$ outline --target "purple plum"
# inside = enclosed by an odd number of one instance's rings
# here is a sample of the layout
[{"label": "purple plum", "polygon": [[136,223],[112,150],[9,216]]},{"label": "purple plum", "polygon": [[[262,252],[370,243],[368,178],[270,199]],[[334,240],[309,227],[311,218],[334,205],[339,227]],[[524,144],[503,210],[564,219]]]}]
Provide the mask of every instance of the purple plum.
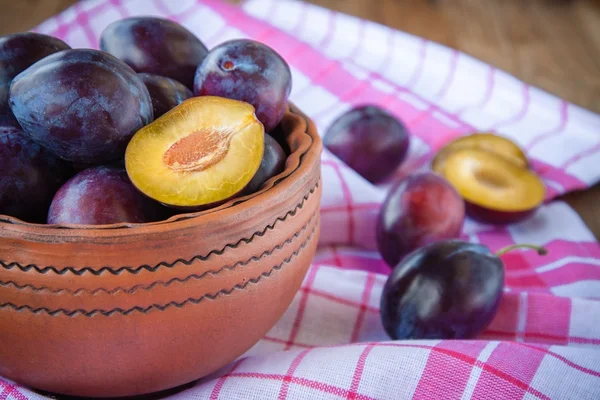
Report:
[{"label": "purple plum", "polygon": [[144,83],[149,91],[153,106],[154,118],[156,119],[183,102],[186,99],[193,97],[193,93],[187,87],[173,79],[152,74],[141,73],[137,74]]},{"label": "purple plum", "polygon": [[391,176],[404,160],[408,152],[410,141],[409,133],[402,122],[379,107],[367,105],[354,108],[338,117],[331,125],[326,132],[323,139],[324,146],[341,160],[370,182],[377,183]]},{"label": "purple plum", "polygon": [[157,220],[161,212],[161,206],[143,195],[134,187],[129,178],[125,169],[109,166],[100,166],[87,169],[74,176],[59,189],[53,199],[48,214],[47,223],[52,224],[75,224],[98,225],[127,222],[132,223],[142,223]]},{"label": "purple plum", "polygon": [[283,171],[285,167],[286,154],[281,146],[274,138],[269,135],[265,135],[264,140],[264,151],[262,160],[258,170],[250,182],[243,191],[244,196],[258,191],[263,186],[265,182]]},{"label": "purple plum", "polygon": [[8,101],[10,84],[13,78],[36,62],[53,53],[70,48],[66,43],[54,37],[42,34],[31,32],[21,32],[0,37],[0,119],[6,120],[14,118],[10,109]]},{"label": "purple plum", "polygon": [[111,55],[100,51],[88,49],[70,49],[53,54],[36,63],[15,78],[11,84],[9,101],[13,113],[24,130],[32,139],[64,159],[75,163],[100,164],[122,158],[129,140],[135,132],[153,120],[153,113],[151,99],[146,86],[130,67]]},{"label": "purple plum", "polygon": [[456,240],[444,240],[423,247],[409,254],[394,268],[383,289],[380,312],[384,328],[393,340],[417,339],[470,339],[481,333],[492,321],[498,309],[504,285],[504,267],[502,261],[485,246]]},{"label": "purple plum", "polygon": [[456,238],[461,234],[465,216],[465,205],[463,200],[456,190],[445,179],[438,175],[430,172],[424,172],[412,175],[396,183],[391,189],[381,208],[377,228],[377,242],[380,253],[390,267],[394,267],[409,253],[420,247],[437,241]]},{"label": "purple plum", "polygon": [[290,68],[284,59],[271,48],[261,43],[246,39],[238,39],[225,42],[212,49],[197,69],[194,82],[194,92],[196,96],[208,95],[224,97],[244,101],[253,105],[256,111],[257,117],[264,126],[266,132],[270,132],[277,126],[284,116],[292,83]]},{"label": "purple plum", "polygon": [[191,89],[193,84],[195,71],[206,55],[208,51],[205,45],[191,32],[181,25],[173,21],[155,17],[130,17],[113,22],[102,32],[100,40],[100,49],[114,55],[133,68],[136,72],[149,73],[167,77],[174,79]]}]

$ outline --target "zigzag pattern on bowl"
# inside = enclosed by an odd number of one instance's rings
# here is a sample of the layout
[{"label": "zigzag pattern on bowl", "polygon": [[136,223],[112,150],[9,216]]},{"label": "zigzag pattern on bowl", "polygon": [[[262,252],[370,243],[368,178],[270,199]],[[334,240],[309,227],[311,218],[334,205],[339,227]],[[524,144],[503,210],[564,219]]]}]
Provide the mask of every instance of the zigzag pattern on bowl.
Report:
[{"label": "zigzag pattern on bowl", "polygon": [[[290,244],[304,231],[307,229],[315,217],[315,212],[301,230],[295,233],[293,237],[264,252],[259,256],[253,256],[243,261],[239,261],[232,265],[226,265],[216,270],[209,270],[199,274],[194,273],[184,278],[175,277],[167,281],[155,281],[148,285],[137,285],[130,288],[117,287],[110,290],[103,288],[99,288],[92,290],[81,288],[75,290],[67,288],[61,288],[55,289],[44,286],[39,287],[29,284],[20,285],[14,281],[0,282],[0,287],[14,288],[20,290],[30,290],[34,292],[46,292],[50,294],[58,294],[65,293],[76,296],[82,294],[95,295],[102,292],[108,295],[113,295],[122,292],[129,294],[133,294],[139,290],[150,290],[156,286],[163,286],[167,287],[176,282],[181,283],[185,283],[191,280],[199,280],[209,274],[215,276],[223,271],[228,270],[232,271],[237,268],[247,265],[253,261],[259,261],[265,257],[270,255],[276,250],[281,250],[285,245]],[[191,265],[191,262],[182,262],[186,265]],[[314,225],[310,234],[314,233],[315,228]],[[156,270],[152,269],[153,273]]]},{"label": "zigzag pattern on bowl", "polygon": [[[136,268],[122,267],[117,269],[105,268],[98,270],[65,268],[58,270],[52,267],[42,268],[32,265],[21,268],[14,264],[0,271],[0,308],[17,312],[44,313],[53,316],[61,314],[69,316],[79,315],[90,316],[97,315],[110,316],[116,313],[126,315],[135,312],[145,313],[154,309],[162,311],[170,307],[181,307],[188,304],[197,304],[206,299],[213,300],[220,296],[229,295],[232,291],[244,289],[250,284],[257,284],[263,279],[269,278],[273,272],[286,267],[312,239],[318,224],[318,206],[320,195],[320,181],[318,180],[296,205],[252,235],[207,253],[207,256],[196,256],[184,262],[175,262],[169,265],[163,262],[151,267],[141,266]],[[264,243],[265,249],[255,253],[246,253],[246,249],[239,246],[253,246],[257,239]],[[281,239],[280,232],[292,232],[290,236]],[[147,275],[146,279],[137,281],[142,271]],[[228,258],[234,258],[236,262],[227,262]],[[302,240],[300,248],[294,244]],[[163,301],[157,302],[155,294]]]},{"label": "zigzag pattern on bowl", "polygon": [[[162,261],[153,266],[143,265],[136,267],[125,266],[119,267],[115,267],[107,266],[99,269],[95,269],[88,267],[78,268],[70,267],[58,268],[54,266],[47,266],[41,267],[35,264],[22,265],[17,261],[7,262],[0,259],[0,267],[9,270],[16,268],[23,272],[27,272],[33,269],[38,273],[45,274],[51,272],[59,275],[63,275],[69,273],[79,276],[89,273],[93,275],[100,275],[107,273],[118,275],[124,272],[133,274],[137,274],[142,270],[146,270],[151,272],[155,272],[162,267],[172,268],[179,264],[188,266],[199,260],[204,261],[208,260],[213,255],[222,255],[228,248],[235,249],[243,242],[247,244],[252,242],[255,237],[263,237],[268,230],[273,230],[278,222],[284,222],[290,216],[295,216],[297,212],[303,208],[304,204],[319,186],[319,181],[293,210],[289,211],[282,217],[277,217],[273,223],[266,225],[263,230],[255,232],[248,238],[241,238],[236,242],[231,244],[227,244],[220,249],[210,251],[205,255],[197,255],[187,260],[181,258],[171,262]],[[0,287],[11,285],[18,288],[24,288],[29,286],[20,287],[16,283],[11,281],[5,282],[0,281]],[[37,290],[48,289],[43,287]],[[35,290],[34,286],[29,287]]]},{"label": "zigzag pattern on bowl", "polygon": [[[275,248],[280,248],[286,243],[291,243],[311,224],[312,228],[308,236],[294,252],[282,262],[272,267],[269,271],[261,273],[258,277],[249,279],[228,289],[222,289],[215,293],[209,293],[196,298],[189,298],[180,302],[174,301],[164,304],[153,304],[146,307],[135,306],[129,309],[115,308],[108,310],[95,309],[91,310],[79,309],[69,310],[61,308],[57,309],[50,309],[46,307],[34,308],[28,305],[22,305],[18,306],[10,302],[0,304],[0,310],[7,308],[18,312],[27,311],[37,314],[45,313],[51,316],[62,314],[70,317],[79,314],[88,317],[98,314],[108,317],[114,314],[128,315],[135,312],[146,313],[154,309],[164,311],[171,307],[181,308],[189,304],[196,305],[207,299],[214,300],[220,296],[229,295],[236,290],[244,290],[249,284],[258,284],[262,279],[269,278],[274,271],[278,271],[290,264],[292,260],[300,254],[314,237],[318,223],[310,223],[314,218],[314,213],[309,222],[298,232],[294,236]],[[184,284],[193,279],[200,279],[208,274],[216,275],[219,273],[210,271],[199,275],[193,274],[184,279],[174,278],[168,282],[157,281],[146,287],[134,287],[128,290],[119,287],[109,291],[102,287],[86,293],[92,296],[103,291],[110,295],[120,292],[131,294],[138,290],[150,290],[157,285],[168,287],[175,281]],[[45,287],[41,288],[33,288],[33,291],[49,291],[54,294],[65,293],[75,296],[85,293],[86,289],[78,289],[74,291],[67,289],[59,289],[55,291]],[[237,266],[246,264],[251,261],[259,261],[270,255],[267,251],[259,257],[252,257],[248,260],[230,267],[224,267],[218,271],[227,269],[232,270]],[[27,285],[21,287],[13,283],[15,288],[23,290]]]}]

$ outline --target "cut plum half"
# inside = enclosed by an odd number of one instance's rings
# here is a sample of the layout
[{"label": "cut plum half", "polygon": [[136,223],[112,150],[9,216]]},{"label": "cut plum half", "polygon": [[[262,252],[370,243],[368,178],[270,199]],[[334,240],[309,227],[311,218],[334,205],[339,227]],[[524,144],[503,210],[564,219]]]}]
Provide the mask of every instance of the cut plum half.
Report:
[{"label": "cut plum half", "polygon": [[127,147],[125,158],[126,169],[133,184],[145,195],[165,205],[191,211],[204,209],[220,204],[239,193],[252,179],[260,166],[264,150],[264,127],[256,117],[254,106],[244,102],[212,96],[204,96],[188,99],[136,133]]},{"label": "cut plum half", "polygon": [[541,179],[533,172],[516,164],[497,154],[483,149],[464,148],[455,150],[446,156],[443,167],[437,171],[449,181],[458,191],[466,202],[468,215],[475,219],[485,223],[502,224],[521,221],[530,215],[543,203],[546,191],[545,186]]},{"label": "cut plum half", "polygon": [[520,147],[515,143],[509,139],[492,133],[475,133],[465,136],[461,136],[446,144],[437,154],[433,161],[432,168],[435,170],[440,170],[444,168],[444,164],[446,157],[454,151],[459,149],[470,148],[490,151],[523,168],[529,168],[529,163],[528,158]]}]

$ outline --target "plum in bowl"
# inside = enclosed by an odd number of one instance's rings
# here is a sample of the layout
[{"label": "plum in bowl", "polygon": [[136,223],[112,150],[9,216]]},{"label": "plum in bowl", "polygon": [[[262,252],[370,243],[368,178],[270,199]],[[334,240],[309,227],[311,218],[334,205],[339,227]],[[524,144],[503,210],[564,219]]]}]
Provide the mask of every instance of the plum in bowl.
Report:
[{"label": "plum in bowl", "polygon": [[298,290],[315,253],[319,232],[319,209],[321,194],[320,167],[321,142],[312,122],[293,106],[289,106],[279,127],[290,150],[282,173],[268,180],[256,193],[233,198],[213,209],[177,215],[159,222],[104,225],[43,225],[27,223],[12,217],[0,215],[0,341],[11,346],[0,346],[0,375],[28,386],[53,393],[80,396],[105,397],[141,395],[179,386],[206,376],[233,361],[253,346],[279,319]]}]

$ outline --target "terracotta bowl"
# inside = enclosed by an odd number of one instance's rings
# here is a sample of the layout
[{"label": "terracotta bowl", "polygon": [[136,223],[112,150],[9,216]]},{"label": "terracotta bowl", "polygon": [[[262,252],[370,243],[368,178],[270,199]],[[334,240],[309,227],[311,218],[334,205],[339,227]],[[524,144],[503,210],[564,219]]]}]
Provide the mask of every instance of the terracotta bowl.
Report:
[{"label": "terracotta bowl", "polygon": [[200,213],[179,215],[166,221],[149,224],[125,224],[105,226],[55,226],[28,224],[10,217],[0,216],[0,375],[30,387],[58,394],[99,397],[128,396],[161,391],[199,379],[230,363],[252,347],[281,317],[299,288],[316,250],[319,231],[319,209],[321,194],[320,167],[321,142],[314,126],[306,116],[291,105],[279,131],[290,150],[285,172],[270,180],[261,191]]}]

